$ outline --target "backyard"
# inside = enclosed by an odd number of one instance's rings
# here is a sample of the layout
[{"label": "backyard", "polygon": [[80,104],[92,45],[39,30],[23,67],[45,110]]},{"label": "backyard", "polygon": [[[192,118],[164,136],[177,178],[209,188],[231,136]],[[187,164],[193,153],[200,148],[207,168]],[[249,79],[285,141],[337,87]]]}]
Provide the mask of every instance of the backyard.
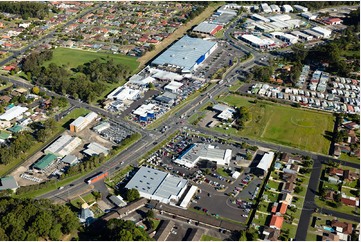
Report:
[{"label": "backyard", "polygon": [[325,132],[332,132],[334,124],[333,115],[324,113],[300,109],[301,108],[293,108],[289,106],[281,105],[263,101],[258,101],[254,104],[254,99],[235,95],[228,95],[217,99],[222,102],[234,107],[244,106],[249,108],[251,118],[245,125],[244,129],[239,131],[234,128],[230,128],[226,130],[224,128],[216,127],[215,130],[226,134],[244,136],[294,147],[319,153],[328,154],[330,142],[325,136]]}]

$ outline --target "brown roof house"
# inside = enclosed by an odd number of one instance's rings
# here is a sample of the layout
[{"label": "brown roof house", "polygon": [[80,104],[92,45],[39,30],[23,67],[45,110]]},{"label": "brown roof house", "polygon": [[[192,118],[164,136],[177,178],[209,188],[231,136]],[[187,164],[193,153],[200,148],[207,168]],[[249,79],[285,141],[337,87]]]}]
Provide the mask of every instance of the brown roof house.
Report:
[{"label": "brown roof house", "polygon": [[343,222],[341,222],[337,220],[333,220],[331,223],[331,226],[338,232],[346,234],[351,235],[353,230],[352,225],[351,223]]},{"label": "brown roof house", "polygon": [[272,228],[268,228],[263,231],[264,239],[262,240],[274,241],[278,241],[278,237],[280,236],[280,230]]},{"label": "brown roof house", "polygon": [[289,182],[285,183],[283,183],[282,192],[285,192],[292,193],[295,187],[295,185],[293,183]]}]

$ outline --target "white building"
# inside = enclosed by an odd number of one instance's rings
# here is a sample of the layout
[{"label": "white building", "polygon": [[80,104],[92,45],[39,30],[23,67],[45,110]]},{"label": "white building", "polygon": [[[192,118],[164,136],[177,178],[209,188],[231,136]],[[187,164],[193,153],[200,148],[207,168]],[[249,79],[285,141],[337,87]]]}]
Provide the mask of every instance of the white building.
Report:
[{"label": "white building", "polygon": [[256,14],[252,14],[251,16],[251,20],[252,19],[257,21],[270,22],[270,19],[267,18],[262,16],[263,15]]},{"label": "white building", "polygon": [[178,164],[182,165],[188,168],[191,168],[195,166],[198,161],[202,160],[206,160],[216,162],[218,166],[219,165],[222,166],[229,165],[230,163],[231,158],[232,154],[232,150],[228,149],[224,150],[216,148],[214,146],[206,144],[196,143],[194,144],[193,144],[188,148],[184,151],[182,153],[174,162]]},{"label": "white building", "polygon": [[135,100],[139,98],[140,96],[140,92],[139,90],[135,90],[127,87],[122,86],[117,88],[107,96],[108,99],[119,100],[123,101],[126,100]]},{"label": "white building", "polygon": [[298,11],[303,12],[308,12],[308,8],[306,7],[304,7],[300,5],[293,5],[293,8]]},{"label": "white building", "polygon": [[80,138],[76,137],[72,137],[69,135],[65,134],[60,137],[44,150],[44,153],[47,154],[51,153],[59,157],[63,157],[69,154],[73,151],[79,146],[80,146],[82,142]]},{"label": "white building", "polygon": [[270,7],[267,3],[263,3],[260,5],[263,12],[268,13],[272,13],[272,11]]},{"label": "white building", "polygon": [[277,5],[270,5],[270,7],[273,13],[274,12],[280,12],[281,10],[279,6]]},{"label": "white building", "polygon": [[94,113],[96,112],[91,112],[86,115],[87,116],[81,117],[83,116],[79,117],[73,121],[70,125],[70,131],[75,132],[79,132],[82,130],[93,121],[98,117],[98,114]]},{"label": "white building", "polygon": [[140,196],[145,198],[159,201],[163,203],[170,204],[174,205],[178,203],[183,194],[187,190],[188,181],[182,178],[174,176],[168,173],[154,169],[146,167],[141,167],[124,188],[131,189],[138,189]]},{"label": "white building", "polygon": [[98,143],[94,142],[91,142],[83,152],[88,155],[91,156],[97,155],[104,154],[104,156],[107,156],[110,150],[103,146]]},{"label": "white building", "polygon": [[274,42],[274,41],[270,39],[262,39],[253,35],[251,35],[245,34],[240,37],[241,39],[255,47],[260,48],[266,48],[275,43]]},{"label": "white building", "polygon": [[301,12],[301,17],[303,17],[309,20],[314,20],[316,19],[318,15],[316,14],[315,14],[308,12],[303,12],[302,14]]},{"label": "white building", "polygon": [[262,171],[264,173],[262,174],[267,174],[268,171],[271,165],[274,158],[274,152],[267,152],[269,153],[265,153],[259,163],[256,167],[258,169]]},{"label": "white building", "polygon": [[8,121],[12,120],[16,118],[22,117],[22,116],[28,109],[29,108],[19,106],[15,106],[11,108],[7,110],[6,111],[6,112],[1,115],[0,116],[0,120],[3,120]]},{"label": "white building", "polygon": [[320,27],[315,27],[313,28],[312,29],[312,30],[322,35],[324,39],[325,38],[330,38],[332,33],[332,31],[328,29]]},{"label": "white building", "polygon": [[293,10],[292,6],[285,4],[287,5],[283,5],[282,7],[282,11],[286,13],[293,12]]},{"label": "white building", "polygon": [[164,88],[165,91],[168,91],[172,93],[178,93],[180,92],[180,88],[184,85],[182,83],[175,81],[170,82],[168,85],[167,84]]}]

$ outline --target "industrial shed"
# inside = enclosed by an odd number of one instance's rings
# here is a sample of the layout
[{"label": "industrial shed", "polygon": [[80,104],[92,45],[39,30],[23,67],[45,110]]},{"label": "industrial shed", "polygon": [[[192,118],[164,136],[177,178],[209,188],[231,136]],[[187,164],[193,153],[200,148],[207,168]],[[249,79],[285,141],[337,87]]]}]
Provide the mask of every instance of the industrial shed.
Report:
[{"label": "industrial shed", "polygon": [[117,88],[107,96],[108,99],[117,100],[122,100],[120,101],[129,100],[135,100],[139,98],[140,96],[140,92],[139,90],[135,90],[130,88],[121,86]]},{"label": "industrial shed", "polygon": [[56,156],[53,154],[48,154],[44,156],[33,165],[33,168],[43,171],[44,170],[52,164],[57,160],[57,156]]},{"label": "industrial shed", "polygon": [[77,148],[81,143],[82,142],[80,138],[76,137],[72,137],[69,135],[63,135],[55,141],[43,151],[47,154],[51,153],[59,157],[63,157],[69,154]]},{"label": "industrial shed", "polygon": [[215,162],[220,166],[229,165],[232,155],[232,150],[228,149],[224,150],[216,148],[214,146],[206,144],[199,143],[195,143],[182,152],[174,162],[178,164],[182,165],[188,168],[191,168],[195,166],[198,161],[203,160],[207,160]]},{"label": "industrial shed", "polygon": [[146,167],[141,167],[124,188],[131,189],[137,189],[142,197],[149,199],[156,200],[167,204],[171,204],[175,205],[179,200],[181,198],[187,187],[188,181],[182,178],[174,176],[168,173],[154,169]]},{"label": "industrial shed", "polygon": [[179,68],[182,70],[182,73],[188,73],[196,69],[217,47],[217,43],[210,41],[196,38],[192,38],[188,36],[183,36],[180,40],[173,44],[170,48],[165,51],[150,64],[157,66],[171,66]]},{"label": "industrial shed", "polygon": [[104,154],[106,156],[108,155],[109,151],[107,148],[95,142],[91,142],[83,152],[88,155],[90,156]]},{"label": "industrial shed", "polygon": [[70,131],[75,132],[79,132],[82,130],[99,116],[94,112],[91,112],[86,115],[87,116],[81,117],[79,117],[70,124]]},{"label": "industrial shed", "polygon": [[214,35],[223,28],[221,25],[214,24],[205,22],[203,22],[201,23],[192,30],[195,32],[197,32],[206,34],[210,35]]},{"label": "industrial shed", "polygon": [[173,81],[171,82],[163,88],[165,89],[163,90],[173,93],[178,93],[180,89],[183,85],[184,84],[179,82]]},{"label": "industrial shed", "polygon": [[274,152],[269,152],[264,154],[258,165],[257,165],[254,173],[263,176],[267,173],[273,161],[274,157]]}]

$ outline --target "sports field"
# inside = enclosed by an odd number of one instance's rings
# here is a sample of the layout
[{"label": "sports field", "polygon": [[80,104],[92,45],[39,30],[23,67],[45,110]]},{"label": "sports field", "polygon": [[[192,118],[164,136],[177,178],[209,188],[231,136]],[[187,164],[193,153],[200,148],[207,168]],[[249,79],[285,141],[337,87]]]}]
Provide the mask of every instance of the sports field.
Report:
[{"label": "sports field", "polygon": [[133,72],[138,68],[139,64],[137,58],[129,56],[117,54],[112,54],[97,52],[88,51],[68,48],[62,48],[60,47],[53,50],[53,59],[44,63],[45,67],[51,63],[54,63],[58,65],[67,65],[71,68],[77,67],[82,64],[86,63],[95,59],[100,58],[104,60],[104,61],[109,57],[113,59],[114,63],[121,64],[128,66],[131,70]]},{"label": "sports field", "polygon": [[289,146],[320,153],[328,154],[330,145],[330,141],[324,137],[326,131],[333,132],[334,120],[332,115],[324,113],[281,105],[268,102],[260,101],[253,103],[254,99],[235,95],[229,95],[218,99],[232,106],[245,106],[249,108],[251,115],[251,120],[247,122],[246,127],[240,131],[230,128],[227,130],[216,126],[216,130],[224,133],[233,134],[235,133],[239,135]]}]

